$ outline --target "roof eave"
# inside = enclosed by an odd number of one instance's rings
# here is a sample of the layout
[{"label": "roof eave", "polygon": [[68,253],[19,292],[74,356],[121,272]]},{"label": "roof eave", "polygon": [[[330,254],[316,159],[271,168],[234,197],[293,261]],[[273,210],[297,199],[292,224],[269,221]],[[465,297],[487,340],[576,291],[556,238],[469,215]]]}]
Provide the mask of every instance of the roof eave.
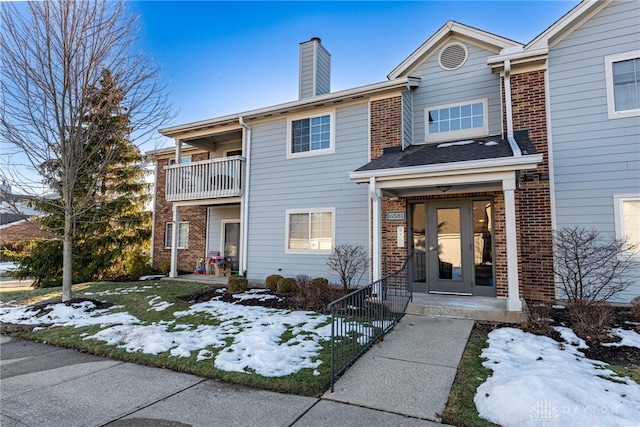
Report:
[{"label": "roof eave", "polygon": [[368,183],[372,177],[381,181],[393,179],[406,179],[429,176],[447,176],[466,175],[472,173],[494,172],[536,169],[538,165],[543,159],[542,154],[530,154],[532,155],[506,157],[489,159],[465,161],[461,162],[444,163],[397,168],[392,168],[362,171],[354,171],[349,173],[349,178],[357,183]]},{"label": "roof eave", "polygon": [[328,104],[348,101],[395,90],[406,90],[419,85],[421,79],[413,77],[405,77],[359,87],[276,105],[264,108],[256,109],[234,114],[165,128],[158,130],[163,136],[174,137],[197,130],[234,124],[238,124],[241,117],[246,121],[280,115],[311,108],[324,106]]}]

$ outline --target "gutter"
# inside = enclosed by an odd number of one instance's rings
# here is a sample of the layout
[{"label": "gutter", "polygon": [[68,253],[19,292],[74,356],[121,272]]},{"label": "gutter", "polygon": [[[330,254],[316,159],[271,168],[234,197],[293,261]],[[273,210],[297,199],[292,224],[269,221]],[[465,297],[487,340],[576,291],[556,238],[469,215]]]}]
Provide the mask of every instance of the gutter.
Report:
[{"label": "gutter", "polygon": [[238,116],[238,122],[246,131],[243,136],[243,155],[245,158],[245,174],[244,185],[245,187],[242,199],[241,220],[241,258],[240,263],[242,270],[241,275],[246,277],[247,271],[248,247],[248,236],[249,224],[248,220],[249,208],[250,180],[251,150],[252,130],[244,121],[243,116]]},{"label": "gutter", "polygon": [[513,124],[512,102],[511,93],[510,75],[511,67],[511,63],[509,59],[504,60],[504,75],[505,95],[507,130],[507,139],[512,150],[514,157],[520,157],[522,154],[520,148],[516,142],[514,137]]}]

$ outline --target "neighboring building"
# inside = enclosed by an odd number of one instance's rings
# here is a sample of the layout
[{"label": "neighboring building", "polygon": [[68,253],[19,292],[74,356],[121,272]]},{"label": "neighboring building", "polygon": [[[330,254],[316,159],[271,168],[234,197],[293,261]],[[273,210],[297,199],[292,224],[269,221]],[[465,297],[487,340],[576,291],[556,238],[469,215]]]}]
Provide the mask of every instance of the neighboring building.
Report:
[{"label": "neighboring building", "polygon": [[25,239],[42,238],[51,238],[48,234],[41,230],[40,223],[35,219],[37,212],[29,207],[29,203],[30,196],[15,194],[11,191],[11,186],[3,182],[0,186],[0,251],[9,244]]},{"label": "neighboring building", "polygon": [[[289,103],[164,129],[161,133],[176,140],[176,147],[151,153],[157,164],[154,212],[153,265],[171,260],[171,275],[193,270],[198,258],[218,251],[228,258],[234,271],[260,281],[270,274],[322,276],[337,281],[325,263],[332,248],[341,242],[360,243],[370,251],[372,266],[367,283],[400,266],[410,254],[414,291],[502,297],[508,310],[521,311],[523,299],[552,301],[555,297],[552,263],[552,229],[577,223],[637,238],[639,192],[639,111],[639,3],[632,1],[583,1],[527,46],[450,20],[389,74],[387,81],[338,92],[330,92],[330,56],[317,37],[300,45],[300,99]],[[627,300],[640,292],[636,287],[622,297]],[[636,73],[622,73],[630,63]]]}]

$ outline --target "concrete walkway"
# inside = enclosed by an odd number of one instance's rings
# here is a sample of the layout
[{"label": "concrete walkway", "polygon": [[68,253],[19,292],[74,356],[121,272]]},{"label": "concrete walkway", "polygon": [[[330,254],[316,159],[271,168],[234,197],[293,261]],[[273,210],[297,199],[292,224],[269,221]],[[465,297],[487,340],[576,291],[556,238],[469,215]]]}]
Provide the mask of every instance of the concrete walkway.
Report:
[{"label": "concrete walkway", "polygon": [[471,321],[431,318],[424,316],[405,316],[392,332],[353,366],[337,384],[335,393],[319,398],[289,395],[237,386],[182,373],[119,361],[0,335],[0,423],[3,427],[34,426],[42,427],[75,426],[143,427],[226,426],[317,426],[321,425],[429,427],[441,426],[424,418],[435,420],[446,402],[459,357],[471,327]]},{"label": "concrete walkway", "polygon": [[415,315],[405,315],[389,334],[364,355],[336,382],[333,393],[325,392],[323,399],[350,404],[427,420],[440,421],[460,361],[474,322],[467,319],[455,319]]}]

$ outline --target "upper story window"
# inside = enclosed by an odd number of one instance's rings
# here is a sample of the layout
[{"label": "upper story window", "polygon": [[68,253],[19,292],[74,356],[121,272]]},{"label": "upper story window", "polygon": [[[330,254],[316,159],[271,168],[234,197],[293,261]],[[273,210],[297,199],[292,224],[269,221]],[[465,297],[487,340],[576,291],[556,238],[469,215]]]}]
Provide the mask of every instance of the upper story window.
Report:
[{"label": "upper story window", "polygon": [[461,138],[488,136],[487,104],[487,99],[481,99],[459,104],[451,104],[425,108],[426,136],[426,142],[436,142]]},{"label": "upper story window", "polygon": [[640,51],[633,51],[620,54],[612,55],[605,57],[605,69],[607,93],[608,116],[610,119],[636,116],[640,116]]},{"label": "upper story window", "polygon": [[[191,156],[182,156],[180,162],[181,164],[190,163],[192,160]],[[171,158],[170,160],[169,158],[169,165],[175,165],[176,163],[176,162],[175,158]]]},{"label": "upper story window", "polygon": [[[630,194],[632,195],[614,195],[614,204],[615,224],[616,238],[627,241],[631,245],[640,245],[640,195]],[[640,253],[637,249],[632,258],[640,261]]]},{"label": "upper story window", "polygon": [[294,157],[330,153],[334,152],[333,133],[333,126],[332,128],[333,116],[332,112],[324,114],[297,119],[289,119],[288,124],[288,142],[287,157]]},{"label": "upper story window", "polygon": [[287,232],[286,241],[286,253],[320,253],[324,254],[328,253],[333,249],[334,235],[334,228],[335,208],[323,208],[319,209],[299,210],[286,210],[286,228]]}]

